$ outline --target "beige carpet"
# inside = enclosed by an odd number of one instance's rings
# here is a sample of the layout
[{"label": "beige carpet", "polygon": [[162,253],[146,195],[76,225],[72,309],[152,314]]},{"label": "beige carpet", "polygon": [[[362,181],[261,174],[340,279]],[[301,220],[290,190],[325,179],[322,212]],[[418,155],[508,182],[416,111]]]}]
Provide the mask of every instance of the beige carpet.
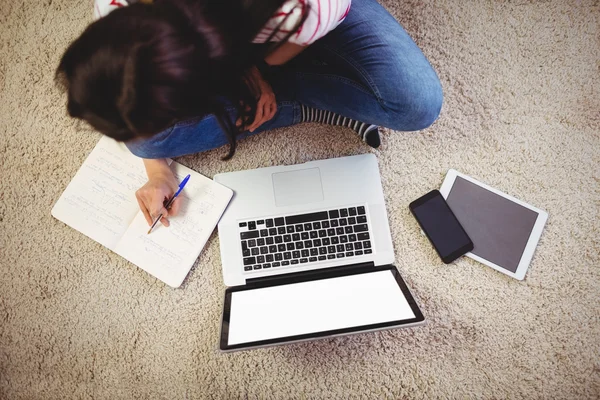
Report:
[{"label": "beige carpet", "polygon": [[[213,236],[181,289],[175,291],[50,216],[50,210],[99,137],[66,118],[64,99],[53,85],[53,72],[63,49],[91,20],[91,1],[54,0],[0,1],[0,398],[54,399],[73,398],[278,398],[600,398],[600,5],[598,1],[384,1],[385,5],[410,32],[439,72],[445,91],[445,104],[438,123],[422,133],[385,132],[382,147],[374,153],[379,158],[398,266],[426,315],[427,326],[224,355],[216,351],[223,291],[217,234]],[[408,212],[408,202],[440,185],[448,168],[455,168],[549,212],[549,220],[525,281],[519,282],[466,258],[450,266],[441,263]],[[219,161],[224,149],[179,160],[211,178],[215,173],[373,151],[347,130],[307,125],[264,134],[241,143],[236,157],[230,162]]]}]

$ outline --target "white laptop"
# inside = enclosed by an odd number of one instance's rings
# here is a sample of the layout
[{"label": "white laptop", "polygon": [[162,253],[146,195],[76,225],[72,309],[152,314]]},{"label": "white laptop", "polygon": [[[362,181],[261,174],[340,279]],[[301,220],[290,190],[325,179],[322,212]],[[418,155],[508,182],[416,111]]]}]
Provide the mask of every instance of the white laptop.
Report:
[{"label": "white laptop", "polygon": [[361,155],[316,161],[296,165],[271,167],[215,175],[214,180],[234,190],[233,199],[218,224],[224,281],[228,288],[225,295],[220,347],[224,352],[385,329],[418,325],[425,319],[394,265],[394,254],[377,161],[373,154]]}]

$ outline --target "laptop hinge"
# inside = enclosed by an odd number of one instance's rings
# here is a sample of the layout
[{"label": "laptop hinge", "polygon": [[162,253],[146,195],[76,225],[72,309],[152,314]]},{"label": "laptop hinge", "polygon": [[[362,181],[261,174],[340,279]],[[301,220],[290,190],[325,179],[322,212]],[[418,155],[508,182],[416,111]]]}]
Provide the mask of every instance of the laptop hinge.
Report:
[{"label": "laptop hinge", "polygon": [[247,285],[251,285],[258,284],[262,285],[270,283],[275,283],[279,284],[292,283],[299,281],[318,279],[325,279],[331,277],[338,276],[342,272],[350,274],[354,271],[361,270],[367,267],[373,267],[375,266],[374,262],[365,262],[363,263],[352,264],[346,265],[312,270],[278,275],[275,275],[249,279],[246,281]]}]

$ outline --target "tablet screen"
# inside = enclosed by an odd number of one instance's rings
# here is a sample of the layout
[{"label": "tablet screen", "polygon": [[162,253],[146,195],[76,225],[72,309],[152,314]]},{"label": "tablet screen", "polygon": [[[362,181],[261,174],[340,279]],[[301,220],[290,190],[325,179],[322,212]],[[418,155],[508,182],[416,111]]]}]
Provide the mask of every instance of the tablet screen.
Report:
[{"label": "tablet screen", "polygon": [[537,219],[538,213],[457,176],[446,200],[452,210],[471,239],[474,245],[472,253],[514,273],[516,271]]},{"label": "tablet screen", "polygon": [[391,270],[380,271],[266,287],[231,292],[229,310],[227,332],[227,346],[277,339],[296,337],[304,335],[373,325],[415,319],[415,313]]}]

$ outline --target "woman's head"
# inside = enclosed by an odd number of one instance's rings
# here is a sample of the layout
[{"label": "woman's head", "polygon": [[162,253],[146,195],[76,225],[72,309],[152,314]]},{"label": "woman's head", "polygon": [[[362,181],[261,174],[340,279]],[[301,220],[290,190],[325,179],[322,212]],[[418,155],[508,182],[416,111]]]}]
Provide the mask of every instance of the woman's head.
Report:
[{"label": "woman's head", "polygon": [[[62,57],[57,73],[68,94],[68,112],[72,116],[86,121],[101,133],[121,141],[153,136],[179,120],[213,113],[218,117],[230,137],[231,148],[229,156],[233,154],[235,143],[233,125],[224,110],[224,102],[239,108],[239,115],[253,118],[255,101],[244,80],[244,74],[253,63],[248,44],[256,30],[265,21],[247,21],[242,5],[245,1],[214,2],[171,0],[163,0],[150,5],[138,3],[115,11],[90,25],[78,39],[73,42]],[[265,10],[263,18],[267,18],[278,6],[274,0]]]}]

